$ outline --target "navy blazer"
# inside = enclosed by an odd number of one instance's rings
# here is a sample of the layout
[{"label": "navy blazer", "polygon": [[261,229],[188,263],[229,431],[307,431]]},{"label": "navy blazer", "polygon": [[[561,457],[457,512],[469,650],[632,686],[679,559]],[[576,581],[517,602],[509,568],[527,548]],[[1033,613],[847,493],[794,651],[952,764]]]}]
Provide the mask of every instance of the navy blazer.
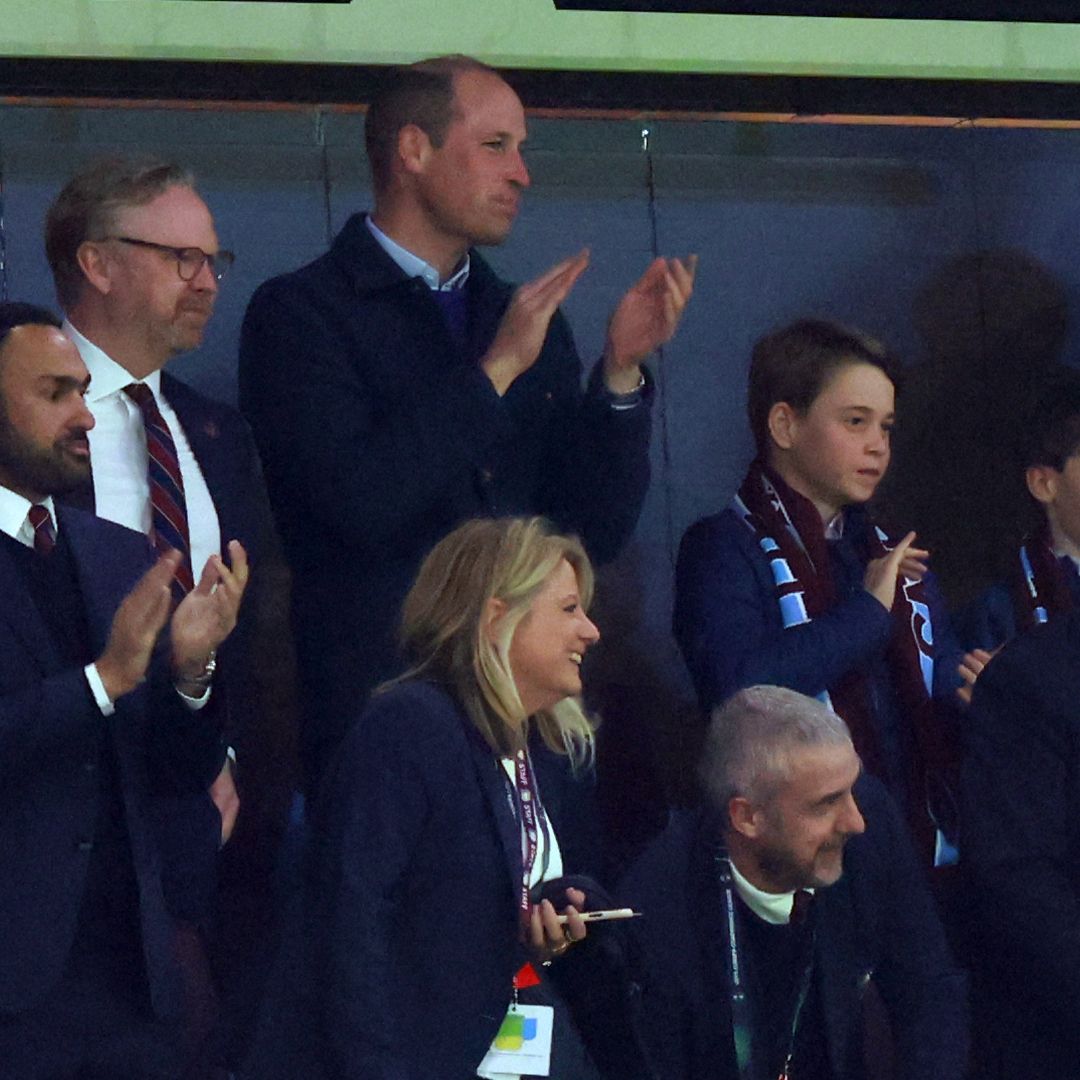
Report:
[{"label": "navy blazer", "polygon": [[[180,1004],[173,946],[173,926],[162,895],[160,862],[150,821],[152,792],[204,791],[220,767],[221,744],[213,706],[193,713],[180,703],[159,650],[146,683],[117,701],[114,717],[104,719],[91,694],[81,667],[64,667],[23,580],[7,552],[0,549],[0,745],[0,1010],[17,1011],[33,1005],[57,983],[73,942],[90,855],[86,841],[93,837],[98,794],[97,751],[101,727],[106,725],[114,741],[135,871],[138,879],[141,930],[152,1002],[160,1016],[176,1016]],[[93,657],[103,653],[116,609],[154,558],[144,535],[62,506],[57,521],[74,557]]]},{"label": "navy blazer", "polygon": [[980,1016],[981,1052],[989,1078],[1017,1080],[1055,1075],[1075,1075],[1080,1054],[1080,796],[1080,612],[1072,612],[1016,637],[986,668],[976,683],[969,723],[965,727],[963,778],[964,861],[972,881],[971,906],[977,947],[973,952],[977,997],[987,1010]]},{"label": "navy blazer", "polygon": [[[317,1052],[323,1053],[326,1075],[337,1080],[379,1080],[473,1076],[505,1014],[514,973],[527,958],[518,934],[522,859],[519,828],[510,803],[505,774],[497,758],[443,688],[416,681],[375,696],[349,733],[325,786],[314,822],[309,927],[315,978]],[[562,829],[572,797],[564,759],[541,751],[533,754],[541,792],[566,861],[574,858],[571,828]]]},{"label": "navy blazer", "polygon": [[306,267],[266,282],[255,292],[244,320],[240,348],[240,404],[251,422],[264,463],[272,504],[294,575],[294,621],[306,702],[312,710],[302,734],[309,770],[316,776],[343,734],[346,720],[375,685],[400,669],[395,638],[400,605],[426,552],[462,521],[479,516],[540,513],[580,535],[592,555],[601,560],[612,557],[631,535],[648,485],[648,405],[619,413],[611,408],[596,377],[583,393],[581,364],[565,317],[556,313],[537,361],[500,398],[478,365],[514,293],[473,250],[467,292],[468,340],[457,341],[429,287],[419,278],[409,279],[376,243],[359,213],[350,218],[327,253]]},{"label": "navy blazer", "polygon": [[[873,679],[882,679],[874,670],[890,639],[892,616],[861,584],[864,564],[837,575],[837,601],[832,608],[805,625],[784,629],[770,565],[751,531],[731,510],[695,522],[682,538],[677,564],[674,632],[692,676],[703,708],[713,708],[739,689],[758,684],[783,686],[814,697],[852,671],[862,669]],[[960,658],[931,574],[930,594],[935,637],[934,694],[948,698],[959,683],[955,668]],[[870,527],[863,511],[853,506],[845,512],[848,538]]]},{"label": "navy blazer", "polygon": [[[863,1060],[862,998],[871,979],[879,991],[891,1021],[896,1054],[895,1080],[962,1080],[966,1070],[968,1036],[964,977],[952,962],[933,901],[894,803],[878,781],[863,775],[854,790],[868,827],[846,844],[842,879],[816,895],[815,983],[824,1019],[826,1045],[835,1080],[864,1080]],[[715,815],[686,813],[679,816],[632,867],[618,892],[620,901],[646,913],[631,929],[639,958],[642,989],[638,1022],[661,1080],[738,1080],[731,1026],[730,997],[723,954],[722,899],[714,862],[719,830]]]}]

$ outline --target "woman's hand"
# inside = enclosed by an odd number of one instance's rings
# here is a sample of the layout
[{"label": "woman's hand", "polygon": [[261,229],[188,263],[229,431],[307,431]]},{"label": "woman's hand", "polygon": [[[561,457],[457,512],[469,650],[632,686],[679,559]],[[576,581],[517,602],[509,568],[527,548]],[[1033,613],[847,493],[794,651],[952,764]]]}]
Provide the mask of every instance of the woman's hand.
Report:
[{"label": "woman's hand", "polygon": [[574,944],[586,938],[587,928],[579,913],[586,903],[585,893],[571,888],[566,890],[567,905],[560,914],[566,915],[566,923],[559,923],[559,914],[549,900],[545,899],[531,909],[529,935],[531,947],[536,960],[545,965],[564,953]]}]

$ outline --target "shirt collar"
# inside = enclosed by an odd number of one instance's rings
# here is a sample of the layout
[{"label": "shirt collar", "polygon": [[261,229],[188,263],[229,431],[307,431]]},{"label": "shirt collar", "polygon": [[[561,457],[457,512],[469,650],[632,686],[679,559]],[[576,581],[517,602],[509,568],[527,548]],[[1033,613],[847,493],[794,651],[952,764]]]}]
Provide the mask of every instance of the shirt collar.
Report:
[{"label": "shirt collar", "polygon": [[470,265],[470,257],[467,252],[459,268],[444,282],[440,282],[440,277],[437,269],[397,243],[375,225],[371,216],[367,215],[364,220],[366,226],[373,237],[380,246],[408,277],[421,277],[433,291],[452,291],[464,288],[469,275]]},{"label": "shirt collar", "polygon": [[[756,887],[743,876],[733,862],[729,860],[736,891],[750,910],[764,921],[774,925],[785,925],[789,923],[795,895],[794,891],[779,893],[768,893]],[[807,892],[813,893],[814,889],[808,889]]]},{"label": "shirt collar", "polygon": [[842,509],[825,525],[825,540],[838,540],[842,538],[844,533],[845,515]]},{"label": "shirt collar", "polygon": [[86,396],[88,403],[95,403],[120,392],[127,386],[135,382],[141,382],[150,387],[156,399],[160,399],[160,369],[156,370],[143,379],[135,379],[130,372],[110,357],[99,347],[84,336],[69,320],[64,319],[62,330],[76,346],[89,372],[91,380]]},{"label": "shirt collar", "polygon": [[[33,546],[34,531],[28,520],[28,514],[32,504],[29,500],[5,487],[0,484],[0,531],[28,546]],[[50,495],[40,503],[48,509],[55,527],[58,527],[53,499]]]}]

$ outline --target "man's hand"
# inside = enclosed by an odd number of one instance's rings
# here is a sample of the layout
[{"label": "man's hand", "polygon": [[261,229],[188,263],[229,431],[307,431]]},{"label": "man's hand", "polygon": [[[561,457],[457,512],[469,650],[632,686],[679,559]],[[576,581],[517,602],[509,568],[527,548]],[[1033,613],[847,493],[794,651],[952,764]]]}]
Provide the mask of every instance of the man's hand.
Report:
[{"label": "man's hand", "polygon": [[160,557],[152,568],[146,572],[121,604],[114,616],[105,650],[95,665],[109,699],[114,701],[134,689],[144,680],[156,640],[167,619],[171,605],[171,582],[181,558],[178,552],[171,551]]},{"label": "man's hand", "polygon": [[958,673],[965,684],[956,689],[956,695],[965,706],[970,706],[975,683],[987,664],[1004,646],[1000,645],[992,651],[977,649],[965,654],[958,668]]},{"label": "man's hand", "polygon": [[221,817],[221,844],[222,848],[228,842],[234,829],[240,806],[240,801],[233,775],[232,759],[227,757],[223,768],[209,789],[209,794]]},{"label": "man's hand", "polygon": [[614,395],[632,392],[640,384],[640,365],[651,353],[671,339],[677,328],[684,309],[692,294],[697,264],[697,255],[690,255],[686,260],[657,258],[653,261],[639,280],[621,299],[610,320],[604,354],[604,374],[607,387]]},{"label": "man's hand", "polygon": [[588,249],[560,262],[536,279],[518,288],[501,320],[491,345],[480,362],[480,366],[491,381],[497,393],[502,396],[517,377],[530,368],[538,358],[553,315],[590,262]]},{"label": "man's hand", "polygon": [[568,904],[561,913],[568,917],[565,925],[558,922],[558,913],[549,900],[545,899],[533,907],[530,913],[529,941],[535,958],[542,963],[548,963],[566,951],[571,945],[580,941],[586,936],[587,928],[579,913],[586,904],[585,894],[578,889],[566,889]]},{"label": "man's hand", "polygon": [[[249,575],[246,552],[237,540],[228,543],[231,567],[218,555],[210,556],[195,587],[178,605],[171,619],[172,665],[178,689],[190,684],[197,686],[197,681],[205,670],[211,654],[228,636],[235,626],[240,605]],[[198,694],[206,688],[199,685]]]},{"label": "man's hand", "polygon": [[898,580],[901,576],[920,582],[928,569],[926,561],[929,557],[929,551],[912,547],[917,534],[912,530],[887,554],[868,563],[864,575],[863,587],[875,597],[888,611],[892,609]]}]

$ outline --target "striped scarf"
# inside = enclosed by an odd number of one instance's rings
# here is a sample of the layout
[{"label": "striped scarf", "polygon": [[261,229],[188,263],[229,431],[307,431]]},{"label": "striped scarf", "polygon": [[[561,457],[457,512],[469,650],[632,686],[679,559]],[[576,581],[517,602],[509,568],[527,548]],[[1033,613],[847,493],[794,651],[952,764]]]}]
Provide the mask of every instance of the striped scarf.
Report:
[{"label": "striped scarf", "polygon": [[[760,461],[753,462],[732,504],[733,510],[753,534],[769,562],[784,629],[802,625],[830,610],[838,602],[828,545],[817,508]],[[905,758],[905,804],[918,820],[911,823],[925,836],[927,827],[925,762],[938,760],[940,748],[931,709],[934,635],[924,584],[907,578],[898,584],[892,611],[893,630],[886,650],[886,663],[900,706],[903,723],[900,734]],[[817,695],[847,722],[855,747],[869,771],[881,777],[889,776],[882,759],[882,750],[871,710],[871,692],[862,671],[852,671]],[[847,525],[855,531],[851,537],[865,562],[886,555],[893,546],[885,532],[870,524],[859,530],[855,515],[849,513]]]}]

